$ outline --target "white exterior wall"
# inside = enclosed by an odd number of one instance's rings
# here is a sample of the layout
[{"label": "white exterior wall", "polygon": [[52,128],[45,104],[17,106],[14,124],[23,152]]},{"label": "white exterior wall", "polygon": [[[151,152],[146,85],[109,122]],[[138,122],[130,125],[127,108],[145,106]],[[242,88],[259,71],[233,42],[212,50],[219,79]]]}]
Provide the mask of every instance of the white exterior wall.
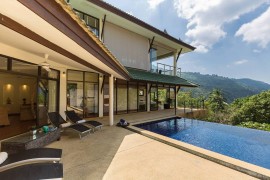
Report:
[{"label": "white exterior wall", "polygon": [[150,61],[148,51],[149,47],[149,43],[148,39],[142,36],[127,30],[108,22],[105,23],[104,38],[104,43],[117,58],[124,66],[136,68],[140,69],[149,70],[150,66]]}]

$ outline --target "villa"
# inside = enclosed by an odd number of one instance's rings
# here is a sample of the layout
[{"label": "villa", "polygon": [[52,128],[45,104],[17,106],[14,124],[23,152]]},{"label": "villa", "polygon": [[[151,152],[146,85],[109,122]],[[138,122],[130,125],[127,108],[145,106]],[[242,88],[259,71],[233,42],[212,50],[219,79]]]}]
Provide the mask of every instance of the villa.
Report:
[{"label": "villa", "polygon": [[[270,143],[269,132],[267,132],[179,117],[181,109],[177,109],[177,94],[182,87],[196,87],[199,86],[181,77],[181,71],[178,67],[180,55],[194,51],[194,47],[168,34],[166,30],[162,31],[119,9],[101,0],[2,0],[0,10],[0,146],[0,179],[9,179],[37,175],[42,175],[42,179],[49,179],[48,175],[57,174],[52,178],[80,179],[220,179],[270,179],[270,169],[269,152]],[[184,103],[184,116],[205,113],[205,110],[198,110],[198,102],[196,112],[186,113]],[[80,138],[69,132],[69,129],[75,130]],[[122,124],[123,128],[115,126],[119,119]],[[46,156],[40,152],[49,152],[50,156]],[[16,173],[21,168],[21,175]],[[11,158],[21,156],[23,158]]]},{"label": "villa", "polygon": [[[109,116],[109,124],[114,125],[114,115],[130,113],[155,111],[163,109],[176,109],[177,93],[181,87],[196,87],[196,85],[181,78],[181,69],[176,65],[181,54],[192,52],[195,48],[179,39],[172,37],[165,31],[161,31],[129,14],[120,10],[101,0],[71,0],[67,1],[61,0],[47,1],[37,0],[33,1],[21,0],[3,0],[0,10],[0,34],[0,105],[0,130],[0,140],[29,131],[30,126],[36,125],[40,127],[48,123],[47,113],[57,111],[65,118],[65,110],[73,110],[84,118]],[[171,59],[173,64],[168,66],[159,62],[165,59]],[[166,98],[160,98],[159,93],[164,93]]]}]

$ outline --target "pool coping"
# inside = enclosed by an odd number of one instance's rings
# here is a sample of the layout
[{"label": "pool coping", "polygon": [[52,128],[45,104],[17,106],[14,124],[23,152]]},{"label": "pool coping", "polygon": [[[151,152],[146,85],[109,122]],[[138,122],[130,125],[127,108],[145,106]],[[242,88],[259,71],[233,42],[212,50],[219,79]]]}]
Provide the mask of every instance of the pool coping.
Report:
[{"label": "pool coping", "polygon": [[[162,135],[145,130],[134,126],[133,125],[139,124],[156,121],[161,120],[159,117],[158,119],[154,119],[133,123],[131,123],[131,125],[126,127],[126,129],[130,130],[137,133],[152,139],[171,146],[176,148],[182,150],[200,157],[230,168],[246,174],[256,178],[263,179],[270,179],[270,170],[267,169],[262,167],[245,162],[231,157],[220,154],[215,152],[198,147],[190,144],[173,139]],[[172,117],[170,118],[174,117],[176,116],[170,116]],[[167,118],[165,119],[169,118],[171,117],[165,117]]]}]

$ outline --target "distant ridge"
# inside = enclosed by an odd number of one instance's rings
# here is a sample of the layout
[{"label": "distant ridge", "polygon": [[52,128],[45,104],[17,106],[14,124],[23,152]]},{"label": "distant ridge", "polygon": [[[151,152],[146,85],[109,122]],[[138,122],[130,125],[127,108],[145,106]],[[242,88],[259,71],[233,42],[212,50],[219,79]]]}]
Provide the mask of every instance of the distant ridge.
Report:
[{"label": "distant ridge", "polygon": [[249,96],[260,93],[261,92],[265,90],[270,90],[270,84],[246,78],[242,79],[236,79],[224,77],[216,75],[207,75],[209,74],[204,75],[196,72],[182,72],[182,77],[192,82],[200,84],[200,87],[196,88],[183,88],[182,92],[183,91],[191,91],[193,95],[194,96],[196,97],[201,96],[208,97],[208,96],[212,90],[216,88],[222,90],[223,93],[228,103],[231,103],[234,99]]}]

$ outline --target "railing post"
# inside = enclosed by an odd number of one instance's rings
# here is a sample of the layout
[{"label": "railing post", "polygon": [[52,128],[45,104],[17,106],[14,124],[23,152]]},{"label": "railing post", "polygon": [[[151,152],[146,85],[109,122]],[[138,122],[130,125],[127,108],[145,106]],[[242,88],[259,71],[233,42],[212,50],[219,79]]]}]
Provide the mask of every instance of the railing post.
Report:
[{"label": "railing post", "polygon": [[185,100],[184,102],[184,113],[186,113],[185,109],[186,107]]},{"label": "railing post", "polygon": [[203,109],[205,109],[204,100],[202,100],[203,105]]},{"label": "railing post", "polygon": [[165,74],[165,63],[163,69],[164,67],[163,71],[163,74]]}]

